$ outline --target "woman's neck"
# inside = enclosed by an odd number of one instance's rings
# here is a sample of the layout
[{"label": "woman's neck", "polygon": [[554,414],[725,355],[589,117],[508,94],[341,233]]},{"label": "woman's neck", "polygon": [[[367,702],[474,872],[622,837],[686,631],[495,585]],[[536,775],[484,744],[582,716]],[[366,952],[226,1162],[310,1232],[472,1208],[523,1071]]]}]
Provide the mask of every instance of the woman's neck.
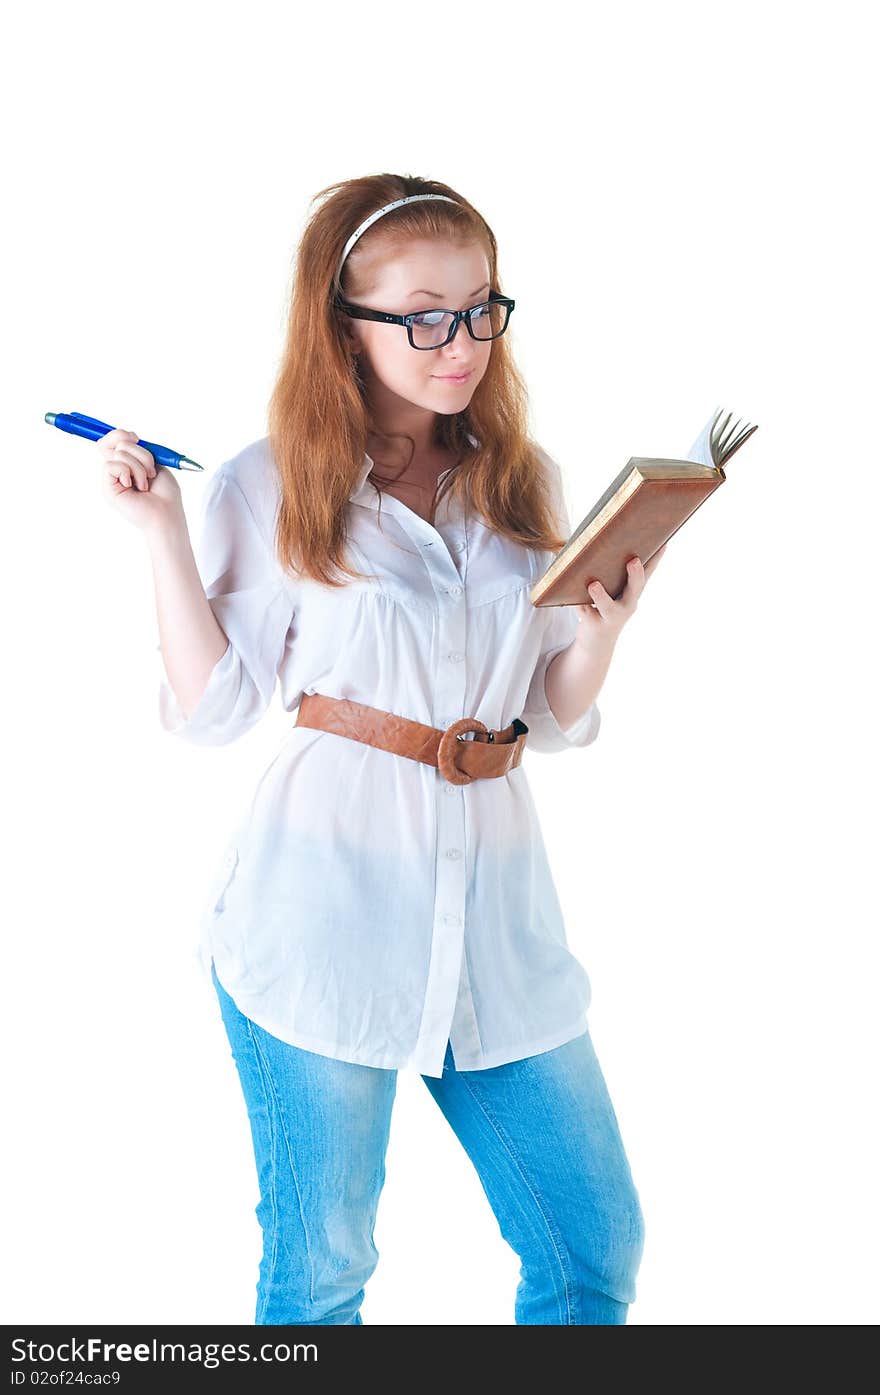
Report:
[{"label": "woman's neck", "polygon": [[[459,462],[460,453],[446,446],[435,444],[416,449],[410,458],[409,442],[389,442],[385,438],[369,435],[367,444],[368,452],[374,462],[374,473],[390,481],[433,492],[440,474]],[[373,440],[379,443],[375,451],[370,447]]]}]

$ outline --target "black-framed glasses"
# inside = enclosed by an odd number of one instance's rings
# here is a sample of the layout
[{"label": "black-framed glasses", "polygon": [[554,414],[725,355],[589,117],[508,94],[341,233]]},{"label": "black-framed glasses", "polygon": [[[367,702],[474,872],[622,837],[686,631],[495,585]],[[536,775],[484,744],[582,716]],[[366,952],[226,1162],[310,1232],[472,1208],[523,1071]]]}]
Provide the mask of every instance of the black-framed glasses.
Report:
[{"label": "black-framed glasses", "polygon": [[516,301],[492,291],[488,301],[464,310],[433,309],[406,315],[397,315],[360,306],[345,300],[339,292],[332,303],[351,317],[405,326],[411,346],[419,350],[433,350],[442,347],[453,339],[461,322],[465,323],[472,338],[481,341],[497,338],[505,332]]}]

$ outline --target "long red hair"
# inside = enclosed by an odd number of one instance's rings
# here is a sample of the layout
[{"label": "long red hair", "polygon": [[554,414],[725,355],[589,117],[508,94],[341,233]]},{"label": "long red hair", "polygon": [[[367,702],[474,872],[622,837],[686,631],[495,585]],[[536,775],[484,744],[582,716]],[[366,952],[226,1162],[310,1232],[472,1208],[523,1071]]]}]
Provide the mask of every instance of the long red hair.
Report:
[{"label": "long red hair", "polygon": [[[363,575],[345,563],[345,505],[362,471],[368,432],[375,431],[365,393],[342,329],[342,312],[331,304],[337,291],[356,301],[370,283],[371,269],[408,239],[432,237],[482,243],[489,263],[491,288],[501,292],[495,235],[481,215],[462,195],[442,182],[385,173],[338,182],[314,194],[310,204],[323,200],[308,221],[298,247],[283,351],[268,410],[268,441],[280,475],[281,500],[274,543],[281,565],[327,585],[340,585]],[[508,332],[493,342],[488,367],[463,412],[437,415],[435,443],[454,451],[461,464],[444,479],[434,504],[449,490],[465,498],[490,526],[525,546],[557,552],[567,540],[559,535],[551,484],[527,429],[528,403],[526,386],[513,360]],[[356,242],[337,282],[337,265],[348,236],[371,212],[401,197],[420,193],[445,194],[456,203],[427,200],[402,206],[381,218]],[[480,443],[476,448],[467,440],[470,433]]]}]

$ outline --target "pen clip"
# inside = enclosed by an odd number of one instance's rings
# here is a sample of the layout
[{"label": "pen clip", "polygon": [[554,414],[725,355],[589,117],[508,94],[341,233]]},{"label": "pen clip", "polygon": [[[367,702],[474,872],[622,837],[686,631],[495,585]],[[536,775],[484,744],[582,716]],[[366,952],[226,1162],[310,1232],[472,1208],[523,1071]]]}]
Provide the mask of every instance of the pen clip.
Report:
[{"label": "pen clip", "polygon": [[97,428],[108,432],[114,429],[111,425],[77,412],[70,412],[67,415],[74,419]]}]

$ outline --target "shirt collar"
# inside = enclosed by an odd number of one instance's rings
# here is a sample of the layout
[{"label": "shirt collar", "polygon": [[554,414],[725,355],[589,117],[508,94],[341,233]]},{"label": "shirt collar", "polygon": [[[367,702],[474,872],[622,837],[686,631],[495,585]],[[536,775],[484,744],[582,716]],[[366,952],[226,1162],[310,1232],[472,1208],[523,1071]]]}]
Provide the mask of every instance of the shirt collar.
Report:
[{"label": "shirt collar", "polygon": [[[351,501],[359,501],[362,494],[366,493],[373,495],[372,485],[367,491],[367,479],[375,463],[371,457],[365,453],[362,468],[357,481],[349,496]],[[478,447],[478,440],[471,433],[467,433],[467,439],[474,447]],[[441,474],[438,478],[438,483],[456,466],[452,466]]]}]

